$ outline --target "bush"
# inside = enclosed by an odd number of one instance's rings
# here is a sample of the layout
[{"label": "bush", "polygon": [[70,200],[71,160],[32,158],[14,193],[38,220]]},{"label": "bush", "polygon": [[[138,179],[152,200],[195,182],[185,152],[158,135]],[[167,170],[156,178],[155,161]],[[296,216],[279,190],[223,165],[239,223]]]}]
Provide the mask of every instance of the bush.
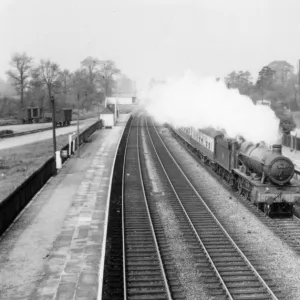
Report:
[{"label": "bush", "polygon": [[9,134],[13,134],[14,133],[13,130],[1,130],[0,132],[0,136],[4,136]]}]

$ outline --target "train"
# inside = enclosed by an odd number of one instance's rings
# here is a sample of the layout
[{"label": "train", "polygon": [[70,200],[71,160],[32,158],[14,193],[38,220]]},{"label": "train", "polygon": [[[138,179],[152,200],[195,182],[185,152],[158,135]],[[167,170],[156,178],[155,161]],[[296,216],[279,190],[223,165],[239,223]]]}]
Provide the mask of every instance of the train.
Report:
[{"label": "train", "polygon": [[282,155],[282,145],[273,145],[271,149],[264,142],[255,144],[246,141],[242,138],[227,138],[225,132],[216,130],[212,128],[198,129],[191,127],[175,127],[168,124],[168,126],[176,137],[186,144],[200,159],[222,178],[235,190],[241,195],[250,201],[265,213],[266,216],[281,215],[293,216],[295,204],[300,203],[300,182],[294,179],[295,168],[293,163],[289,158]]},{"label": "train", "polygon": [[[44,121],[45,122],[52,122],[52,112],[44,111],[42,107],[26,107],[19,111],[18,118],[23,124],[28,123],[36,123]],[[57,126],[68,126],[71,124],[72,118],[72,109],[68,108],[63,108],[59,109],[56,109],[55,117],[56,125]]]}]

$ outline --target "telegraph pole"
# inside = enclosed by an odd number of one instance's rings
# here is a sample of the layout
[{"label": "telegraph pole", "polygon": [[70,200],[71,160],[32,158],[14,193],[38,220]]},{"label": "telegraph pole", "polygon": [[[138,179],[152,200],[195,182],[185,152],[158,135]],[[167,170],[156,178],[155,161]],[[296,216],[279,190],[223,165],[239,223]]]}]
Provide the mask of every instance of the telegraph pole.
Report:
[{"label": "telegraph pole", "polygon": [[298,86],[299,98],[300,100],[300,61],[299,59],[299,63],[298,76]]},{"label": "telegraph pole", "polygon": [[[99,121],[100,122],[100,103],[100,98],[97,99],[98,114],[98,123]],[[99,122],[99,125],[100,127],[100,125],[101,124]]]},{"label": "telegraph pole", "polygon": [[52,122],[53,138],[53,147],[54,155],[55,157],[56,149],[56,134],[55,129],[56,125],[55,116],[55,99],[53,95],[52,97],[50,93],[50,99],[52,106]]},{"label": "telegraph pole", "polygon": [[79,111],[80,95],[78,91],[77,96],[77,155],[78,159],[80,157],[79,138]]}]

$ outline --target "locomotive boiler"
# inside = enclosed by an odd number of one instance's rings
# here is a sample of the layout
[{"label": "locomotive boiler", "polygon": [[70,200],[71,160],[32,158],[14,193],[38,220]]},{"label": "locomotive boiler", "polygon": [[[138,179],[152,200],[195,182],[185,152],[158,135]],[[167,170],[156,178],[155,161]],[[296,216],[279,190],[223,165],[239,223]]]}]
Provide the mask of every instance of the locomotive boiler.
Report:
[{"label": "locomotive boiler", "polygon": [[287,157],[283,156],[281,152],[282,146],[280,145],[273,145],[271,149],[267,148],[264,144],[259,144],[255,145],[251,143],[247,142],[243,142],[240,147],[240,153],[239,158],[242,163],[248,168],[247,173],[255,173],[262,177],[262,183],[267,180],[274,184],[282,186],[288,183],[293,178],[295,170],[293,162]]}]

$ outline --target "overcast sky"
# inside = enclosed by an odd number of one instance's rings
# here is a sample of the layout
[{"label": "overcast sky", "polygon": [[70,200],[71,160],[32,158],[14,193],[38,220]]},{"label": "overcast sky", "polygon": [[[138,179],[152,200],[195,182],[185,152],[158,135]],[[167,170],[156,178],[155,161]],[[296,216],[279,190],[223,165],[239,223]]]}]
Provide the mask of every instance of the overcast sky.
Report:
[{"label": "overcast sky", "polygon": [[262,66],[274,60],[286,60],[295,66],[300,56],[300,0],[122,0],[0,0],[0,76],[4,78],[5,71],[9,68],[9,61],[13,53],[25,51],[37,61],[48,58],[73,71],[80,66],[80,62],[89,55],[104,59],[113,59],[122,72],[138,82],[138,86],[145,85],[151,77],[160,78],[179,74],[188,68],[200,75],[223,76],[233,70],[248,70],[255,75]]}]

